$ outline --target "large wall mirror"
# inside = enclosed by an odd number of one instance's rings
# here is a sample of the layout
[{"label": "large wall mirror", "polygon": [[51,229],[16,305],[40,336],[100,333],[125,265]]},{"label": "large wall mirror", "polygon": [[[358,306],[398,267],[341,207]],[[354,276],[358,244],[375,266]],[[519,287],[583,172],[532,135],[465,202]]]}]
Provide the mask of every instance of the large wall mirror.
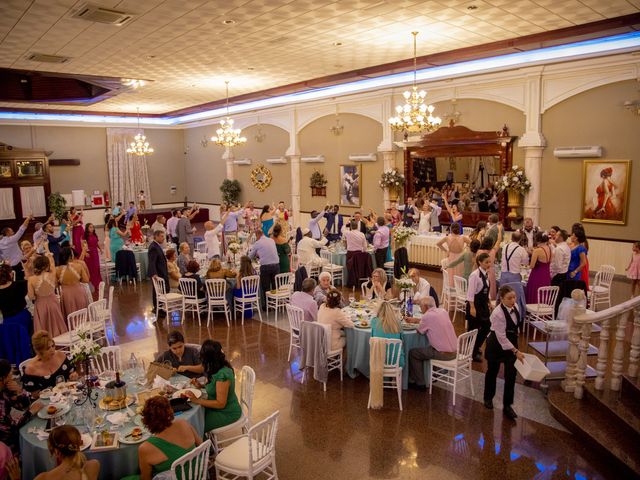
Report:
[{"label": "large wall mirror", "polygon": [[[421,190],[427,191],[432,187],[440,189],[446,184],[456,184],[481,190],[493,183],[512,166],[512,150],[515,137],[510,136],[506,125],[501,131],[485,132],[474,131],[462,126],[443,127],[432,133],[424,135],[419,145],[407,147],[405,151],[405,163],[404,168],[406,180],[405,191],[406,196],[414,196]],[[471,205],[469,210],[463,212],[463,225],[474,226],[480,220],[486,220],[491,212],[480,212],[476,205]],[[499,196],[498,213],[502,221],[509,227],[506,215],[506,194]],[[448,213],[443,212],[441,219],[443,223],[449,223]]]}]

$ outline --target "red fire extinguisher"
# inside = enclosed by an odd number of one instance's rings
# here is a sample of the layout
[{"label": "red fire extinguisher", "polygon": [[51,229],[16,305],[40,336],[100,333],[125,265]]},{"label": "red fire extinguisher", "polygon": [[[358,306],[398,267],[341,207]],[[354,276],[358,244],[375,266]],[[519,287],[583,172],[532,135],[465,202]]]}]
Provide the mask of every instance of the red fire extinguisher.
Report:
[{"label": "red fire extinguisher", "polygon": [[110,206],[109,201],[109,193],[108,191],[104,191],[103,194],[104,198],[105,206],[108,207]]}]

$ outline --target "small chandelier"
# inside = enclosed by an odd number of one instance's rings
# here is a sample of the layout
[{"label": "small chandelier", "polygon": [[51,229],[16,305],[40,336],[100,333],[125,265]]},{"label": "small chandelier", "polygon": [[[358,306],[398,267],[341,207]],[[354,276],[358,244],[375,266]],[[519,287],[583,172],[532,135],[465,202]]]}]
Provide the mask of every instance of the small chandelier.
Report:
[{"label": "small chandelier", "polygon": [[211,140],[217,144],[227,147],[233,147],[244,143],[247,141],[246,137],[241,136],[241,129],[237,129],[233,128],[234,121],[229,116],[229,89],[228,87],[229,81],[225,81],[226,87],[226,117],[220,123],[220,128],[216,130],[216,135],[211,137]]},{"label": "small chandelier", "polygon": [[343,132],[344,130],[344,126],[340,124],[339,114],[338,110],[338,106],[336,105],[335,121],[335,125],[331,126],[329,130],[332,134],[336,136],[340,136]]},{"label": "small chandelier", "polygon": [[[129,148],[127,148],[126,153],[141,156],[149,155],[154,153],[154,149],[150,145],[142,131],[139,131],[135,136],[133,142],[131,142]],[[140,130],[140,119],[139,108],[137,109],[138,115],[138,129]]]},{"label": "small chandelier", "polygon": [[392,129],[397,131],[414,132],[418,132],[425,131],[430,132],[435,130],[441,125],[441,118],[432,116],[434,109],[433,105],[425,105],[426,92],[424,90],[418,91],[417,82],[417,70],[416,39],[419,32],[412,32],[414,48],[414,75],[412,91],[406,91],[403,93],[406,103],[396,107],[397,114],[389,119],[389,123]]}]

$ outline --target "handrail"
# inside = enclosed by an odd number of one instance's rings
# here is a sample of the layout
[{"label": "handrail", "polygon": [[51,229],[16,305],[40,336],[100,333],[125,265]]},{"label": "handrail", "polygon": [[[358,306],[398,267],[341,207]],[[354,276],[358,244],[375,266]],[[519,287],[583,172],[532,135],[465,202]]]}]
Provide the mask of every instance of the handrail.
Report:
[{"label": "handrail", "polygon": [[605,320],[611,319],[619,315],[636,308],[640,307],[640,296],[636,296],[620,304],[616,305],[604,310],[593,313],[588,313],[576,315],[573,320],[577,323],[583,324],[592,323],[599,323]]}]

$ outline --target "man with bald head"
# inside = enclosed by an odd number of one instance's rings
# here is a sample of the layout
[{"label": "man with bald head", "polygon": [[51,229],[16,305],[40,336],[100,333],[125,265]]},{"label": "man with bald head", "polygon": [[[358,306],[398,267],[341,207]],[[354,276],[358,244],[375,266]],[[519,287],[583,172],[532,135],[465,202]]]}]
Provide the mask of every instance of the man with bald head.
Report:
[{"label": "man with bald head", "polygon": [[457,347],[457,338],[451,321],[448,312],[441,308],[436,307],[435,301],[431,296],[419,298],[419,303],[422,314],[421,318],[409,317],[404,320],[411,323],[418,323],[417,332],[421,334],[426,334],[429,346],[425,348],[414,348],[409,351],[409,388],[421,391],[426,391],[426,385],[424,371],[424,362],[432,359],[443,360],[451,360],[455,358]]},{"label": "man with bald head", "polygon": [[227,211],[223,215],[219,223],[215,228],[212,221],[208,221],[204,223],[205,232],[204,237],[207,247],[207,259],[210,260],[216,257],[219,258],[220,256],[220,244],[218,234],[222,231],[224,224],[229,212]]}]

